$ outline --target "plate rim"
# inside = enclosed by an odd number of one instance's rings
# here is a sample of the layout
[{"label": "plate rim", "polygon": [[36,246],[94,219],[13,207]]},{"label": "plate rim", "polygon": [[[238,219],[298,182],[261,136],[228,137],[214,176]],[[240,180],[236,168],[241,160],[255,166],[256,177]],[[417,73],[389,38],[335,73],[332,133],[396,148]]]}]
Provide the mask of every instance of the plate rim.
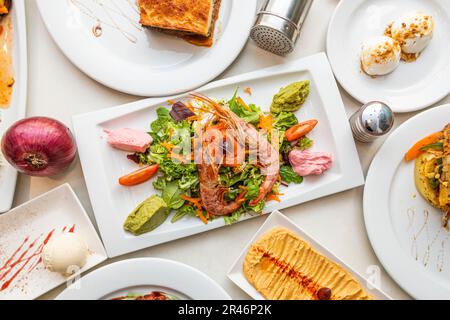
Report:
[{"label": "plate rim", "polygon": [[[176,261],[162,258],[144,257],[142,258],[137,258],[124,260],[112,263],[95,270],[73,283],[72,286],[88,281],[92,284],[104,278],[103,274],[111,272],[115,273],[123,271],[129,272],[129,269],[144,267],[148,268],[156,266],[165,270],[164,266],[176,268],[181,271],[174,276],[180,275],[185,280],[191,281],[192,288],[199,286],[199,281],[204,281],[202,285],[207,286],[211,289],[217,290],[217,297],[214,299],[225,300],[231,300],[229,294],[213,279],[203,272],[189,265]],[[55,300],[85,300],[88,298],[76,298],[83,293],[83,289],[74,291],[76,293],[73,295],[69,286],[61,293],[57,296]],[[123,284],[115,284],[108,282],[108,292],[99,293],[98,300],[116,291],[125,289],[125,287],[116,287]],[[162,284],[157,285],[165,287],[183,294],[193,299],[192,294],[185,293],[184,289],[174,288],[169,288],[169,286]],[[129,278],[124,278],[124,285],[130,287],[138,284],[129,282]],[[148,276],[154,277],[150,271],[148,274],[138,276],[140,277]],[[189,272],[192,277],[185,277],[184,272]],[[81,288],[86,288],[86,283],[82,283]],[[88,284],[87,290],[90,289]],[[142,280],[144,282],[149,280]]]},{"label": "plate rim", "polygon": [[[276,221],[278,218],[290,226],[289,230],[295,233],[309,243],[311,247],[323,255],[320,251],[326,252],[330,259],[343,267],[360,281],[366,281],[368,280],[352,267],[326,247],[308,233],[297,224],[279,211],[277,209],[269,215],[265,221],[249,241],[244,247],[239,255],[229,269],[226,276],[234,283],[251,297],[256,300],[265,300],[261,294],[248,291],[242,286],[241,281],[238,277],[243,277],[247,281],[240,265],[241,260],[244,260],[251,245],[255,242],[266,232],[265,228],[275,228],[278,224]],[[388,295],[379,288],[375,288],[371,290],[367,289],[367,285],[363,285],[365,289],[373,294],[375,293],[381,297],[390,300],[394,300]]]},{"label": "plate rim", "polygon": [[[357,3],[356,1],[341,0],[337,5],[330,19],[327,30],[326,43],[326,51],[329,57],[330,63],[332,67],[334,75],[339,83],[346,92],[355,99],[360,102],[364,104],[370,102],[367,98],[360,94],[356,91],[351,89],[352,86],[347,83],[345,76],[339,72],[336,72],[336,67],[335,67],[338,62],[334,59],[333,50],[331,50],[333,39],[332,35],[333,33],[333,29],[335,25],[337,20],[338,15],[341,11],[348,10],[347,6],[348,7],[360,6],[361,2]],[[450,93],[450,85],[446,91],[441,93],[429,100],[429,102],[417,105],[414,107],[406,107],[398,108],[397,105],[392,105],[391,107],[395,113],[407,113],[422,110],[427,108],[437,103],[447,97]],[[373,1],[371,0],[363,0],[366,1]]]},{"label": "plate rim", "polygon": [[50,196],[54,193],[61,192],[67,192],[71,197],[77,206],[81,215],[85,221],[90,233],[94,236],[95,240],[100,246],[102,252],[95,252],[99,257],[98,261],[89,267],[84,269],[79,273],[75,274],[71,276],[57,284],[52,285],[45,289],[40,293],[33,295],[27,298],[32,300],[38,298],[56,288],[61,285],[66,281],[71,281],[82,274],[90,270],[108,259],[107,253],[105,249],[104,245],[92,222],[78,197],[69,183],[64,183],[31,199],[28,201],[12,209],[4,214],[0,216],[0,219],[8,216],[16,214],[16,211],[20,211],[26,208],[34,203],[46,198]]},{"label": "plate rim", "polygon": [[[206,84],[216,78],[226,70],[238,57],[244,48],[248,40],[252,24],[255,19],[249,17],[245,27],[248,31],[237,34],[233,33],[233,45],[235,49],[229,51],[233,54],[223,55],[219,54],[221,63],[215,64],[214,72],[210,72],[208,76],[194,81],[186,87],[174,89],[158,89],[159,81],[154,81],[153,85],[148,83],[147,89],[134,89],[124,81],[119,83],[109,78],[105,79],[102,73],[101,69],[91,70],[86,65],[83,58],[78,56],[77,54],[70,50],[70,46],[64,40],[65,38],[57,35],[58,29],[51,27],[50,22],[46,17],[44,2],[49,0],[38,0],[37,4],[39,12],[48,32],[61,51],[71,62],[76,67],[87,76],[103,85],[119,92],[142,97],[159,97],[183,93]],[[232,9],[230,18],[233,18],[233,14],[248,16],[243,14],[242,6],[249,11],[256,13],[257,5],[257,0],[248,0],[244,2],[239,7],[239,0],[230,0],[232,3]],[[226,29],[222,31],[222,37],[225,33]],[[213,49],[217,44],[215,42],[214,46],[208,49]],[[149,78],[145,79],[148,82]]]},{"label": "plate rim", "polygon": [[[26,15],[25,6],[23,1],[15,1],[12,8],[11,13],[15,15],[18,30],[13,31],[14,42],[18,39],[18,45],[19,51],[16,57],[19,57],[19,61],[14,64],[19,65],[19,72],[18,76],[15,75],[16,84],[14,90],[18,90],[17,99],[6,111],[17,107],[17,116],[13,122],[21,119],[25,117],[27,108],[28,69],[27,32]],[[18,174],[19,173],[5,160],[4,167],[0,167],[0,170],[4,170],[8,172],[1,174],[5,176],[9,175],[11,180],[7,182],[8,186],[4,185],[0,190],[8,189],[6,197],[3,193],[0,203],[0,214],[1,214],[10,210],[12,206],[14,198]],[[3,200],[3,196],[8,199]]]},{"label": "plate rim", "polygon": [[[372,247],[376,255],[383,266],[392,279],[409,294],[416,299],[441,299],[450,298],[450,290],[437,285],[429,279],[425,270],[416,264],[409,263],[410,258],[401,247],[394,232],[392,224],[390,222],[387,228],[380,225],[380,219],[390,220],[387,212],[389,212],[389,204],[384,202],[380,203],[380,190],[389,193],[389,189],[379,185],[385,181],[381,181],[387,174],[379,175],[379,168],[387,158],[386,154],[393,153],[389,147],[401,138],[404,131],[420,122],[423,117],[430,117],[441,112],[450,112],[450,103],[438,106],[422,112],[407,120],[391,134],[380,148],[374,158],[369,168],[363,195],[363,202],[364,222],[368,237]],[[377,209],[371,209],[374,202],[376,200]],[[396,162],[392,167],[394,172],[398,166]],[[393,180],[393,176],[387,178],[389,183]],[[402,161],[404,152],[401,152],[400,161]],[[380,216],[380,212],[386,212],[385,215]],[[372,199],[376,193],[378,199]],[[398,158],[398,154],[394,157]],[[384,167],[384,171],[388,170]],[[428,290],[424,290],[425,286]]]},{"label": "plate rim", "polygon": [[[107,212],[111,209],[108,205],[109,194],[102,189],[98,187],[98,179],[92,179],[95,174],[97,166],[91,156],[95,151],[95,147],[81,143],[89,137],[89,132],[100,123],[153,106],[159,103],[165,103],[170,99],[177,99],[177,97],[151,98],[115,107],[72,117],[75,136],[78,143],[80,160],[91,202],[99,229],[109,257],[115,257],[120,255],[174,240],[222,227],[223,223],[200,225],[187,229],[160,235],[159,240],[146,239],[142,237],[125,239],[116,235],[124,231],[119,223],[112,226]],[[333,138],[337,141],[347,141],[341,149],[340,153],[334,156],[345,157],[346,162],[340,159],[341,176],[327,185],[319,191],[315,191],[315,195],[303,201],[307,201],[364,185],[364,177],[356,148],[347,118],[344,106],[325,53],[321,53],[280,65],[236,76],[211,83],[197,91],[202,92],[239,82],[262,79],[277,75],[288,74],[308,70],[311,76],[324,87],[321,97],[328,108],[324,108],[328,118],[338,118],[340,130],[333,132]],[[287,200],[278,209],[299,204],[297,203],[289,204]]]}]

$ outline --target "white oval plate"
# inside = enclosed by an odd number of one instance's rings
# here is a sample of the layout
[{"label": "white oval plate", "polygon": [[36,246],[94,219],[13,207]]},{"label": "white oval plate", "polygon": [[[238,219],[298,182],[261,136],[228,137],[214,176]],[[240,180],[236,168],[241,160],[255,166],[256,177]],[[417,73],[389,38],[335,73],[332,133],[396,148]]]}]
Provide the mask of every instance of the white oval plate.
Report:
[{"label": "white oval plate", "polygon": [[[89,76],[107,86],[126,93],[143,96],[165,96],[185,92],[203,85],[218,76],[234,61],[246,43],[255,16],[257,0],[222,0],[220,15],[216,27],[215,44],[210,48],[203,48],[192,45],[179,38],[142,28],[139,23],[139,12],[134,0],[66,0],[62,1],[46,0],[38,0],[38,6],[44,21],[52,37],[67,57],[79,68]],[[93,29],[99,19],[102,23],[103,34],[99,37],[94,36]]]},{"label": "white oval plate", "polygon": [[[16,121],[25,117],[26,111],[27,83],[27,41],[24,1],[14,1],[10,14],[12,20],[13,38],[13,62],[15,81],[11,103],[9,108],[5,110],[0,109],[0,138],[7,129]],[[8,211],[12,206],[16,184],[17,176],[17,171],[4,160],[0,151],[0,213]]]},{"label": "white oval plate", "polygon": [[[375,100],[381,100],[389,104],[395,112],[407,112],[419,110],[438,102],[450,93],[450,63],[448,59],[450,55],[450,1],[444,0],[395,0],[368,0],[360,1],[342,0],[338,6],[330,23],[327,38],[327,51],[335,76],[345,90],[356,99],[363,103]],[[359,57],[362,44],[365,40],[373,36],[382,35],[386,26],[396,18],[411,10],[419,10],[432,14],[436,22],[436,28],[433,40],[415,63],[402,63],[397,70],[386,76],[372,78],[361,71]]]},{"label": "white oval plate", "polygon": [[432,133],[441,130],[450,120],[450,104],[428,110],[410,119],[397,129],[386,141],[375,157],[368,173],[364,195],[364,215],[367,232],[375,252],[389,274],[404,290],[417,299],[450,299],[450,254],[448,254],[450,232],[445,231],[441,226],[441,215],[440,211],[432,207],[421,197],[416,189],[414,181],[414,162],[406,163],[403,159],[406,152],[415,142]]},{"label": "white oval plate", "polygon": [[123,296],[131,293],[144,295],[154,291],[160,291],[174,295],[181,299],[206,300],[231,300],[230,296],[215,282],[203,273],[189,266],[173,261],[154,258],[142,258],[136,259],[126,260],[108,265],[93,272],[87,275],[71,285],[56,298],[60,300],[108,300]]}]

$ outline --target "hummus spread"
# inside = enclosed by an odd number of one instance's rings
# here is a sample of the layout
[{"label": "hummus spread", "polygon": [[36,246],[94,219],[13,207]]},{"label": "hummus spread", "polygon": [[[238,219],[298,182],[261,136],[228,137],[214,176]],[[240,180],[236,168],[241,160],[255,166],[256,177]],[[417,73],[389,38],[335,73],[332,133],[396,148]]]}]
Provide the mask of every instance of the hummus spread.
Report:
[{"label": "hummus spread", "polygon": [[277,300],[315,300],[322,299],[322,292],[327,291],[326,299],[335,300],[369,300],[373,299],[358,282],[352,274],[339,265],[314,250],[310,245],[288,229],[277,227],[267,233],[255,243],[251,247],[244,261],[243,271],[247,279],[266,299]]}]

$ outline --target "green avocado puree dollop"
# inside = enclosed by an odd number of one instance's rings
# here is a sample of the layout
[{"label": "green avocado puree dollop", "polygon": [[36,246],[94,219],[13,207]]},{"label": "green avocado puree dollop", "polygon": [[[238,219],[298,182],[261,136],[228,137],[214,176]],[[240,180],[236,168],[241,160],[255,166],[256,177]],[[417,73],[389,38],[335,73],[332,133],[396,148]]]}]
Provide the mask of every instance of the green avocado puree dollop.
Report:
[{"label": "green avocado puree dollop", "polygon": [[294,112],[300,109],[309,95],[310,91],[310,81],[306,80],[304,81],[296,82],[284,87],[274,96],[272,104],[270,109],[271,113],[290,112]]},{"label": "green avocado puree dollop", "polygon": [[132,233],[137,236],[151,231],[155,229],[161,225],[167,218],[169,214],[170,210],[168,210],[167,206],[163,199],[157,196],[158,195],[154,195],[149,198],[143,202],[135,209],[130,214],[126,220],[124,224],[124,229]]}]

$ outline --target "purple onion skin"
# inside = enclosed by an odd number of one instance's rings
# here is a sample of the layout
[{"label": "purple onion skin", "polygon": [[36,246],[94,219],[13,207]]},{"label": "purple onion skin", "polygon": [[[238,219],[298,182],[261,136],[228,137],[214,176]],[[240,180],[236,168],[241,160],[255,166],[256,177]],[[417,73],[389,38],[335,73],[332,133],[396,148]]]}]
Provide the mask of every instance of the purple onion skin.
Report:
[{"label": "purple onion skin", "polygon": [[58,121],[50,118],[42,117],[33,117],[18,121],[7,130],[3,137],[1,145],[2,152],[6,160],[19,172],[30,176],[43,177],[51,177],[59,174],[69,167],[75,158],[77,149],[75,141],[70,131],[65,125]]}]

